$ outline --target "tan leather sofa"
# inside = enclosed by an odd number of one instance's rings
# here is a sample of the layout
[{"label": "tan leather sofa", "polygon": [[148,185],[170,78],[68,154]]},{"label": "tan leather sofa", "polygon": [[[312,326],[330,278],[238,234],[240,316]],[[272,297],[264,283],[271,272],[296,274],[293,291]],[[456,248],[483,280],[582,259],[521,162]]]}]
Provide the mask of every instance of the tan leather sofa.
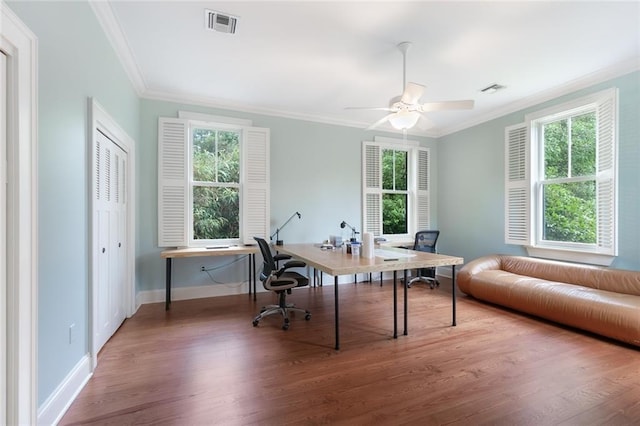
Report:
[{"label": "tan leather sofa", "polygon": [[619,270],[525,257],[502,255],[490,255],[471,261],[460,270],[457,276],[457,283],[461,291],[475,298],[507,307],[635,345],[640,347],[640,271]]}]

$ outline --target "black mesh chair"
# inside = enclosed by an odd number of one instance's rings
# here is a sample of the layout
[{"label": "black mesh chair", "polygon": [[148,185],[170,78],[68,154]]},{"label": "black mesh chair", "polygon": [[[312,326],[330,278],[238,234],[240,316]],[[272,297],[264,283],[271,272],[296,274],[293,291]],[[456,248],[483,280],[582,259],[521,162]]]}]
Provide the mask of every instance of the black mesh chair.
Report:
[{"label": "black mesh chair", "polygon": [[[436,253],[436,244],[440,231],[436,230],[426,230],[417,232],[415,236],[415,240],[413,250],[431,253]],[[417,276],[410,280],[407,285],[409,288],[413,284],[419,282],[428,283],[431,289],[439,286],[438,280],[436,279],[435,268],[424,268],[417,271]]]},{"label": "black mesh chair", "polygon": [[[262,308],[260,312],[253,320],[253,327],[257,326],[264,317],[274,314],[280,314],[285,318],[281,329],[286,330],[289,328],[289,312],[299,312],[305,314],[305,320],[309,320],[312,314],[307,310],[295,307],[293,304],[286,303],[286,295],[291,293],[291,289],[298,287],[308,286],[309,281],[308,278],[294,271],[287,271],[287,269],[307,266],[304,262],[296,260],[289,260],[284,263],[282,267],[278,269],[268,243],[262,238],[254,237],[258,244],[264,261],[260,277],[265,289],[274,292],[278,297],[278,305],[268,305]],[[284,260],[291,257],[275,255]]]}]

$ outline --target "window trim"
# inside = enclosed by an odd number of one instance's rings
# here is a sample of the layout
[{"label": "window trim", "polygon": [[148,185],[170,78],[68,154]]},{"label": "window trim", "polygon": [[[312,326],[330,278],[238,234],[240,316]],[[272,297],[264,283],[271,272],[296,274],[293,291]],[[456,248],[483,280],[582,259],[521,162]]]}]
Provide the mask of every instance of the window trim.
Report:
[{"label": "window trim", "polygon": [[[617,255],[617,209],[618,161],[617,157],[618,93],[617,88],[610,88],[596,93],[525,115],[525,123],[507,127],[505,133],[505,243],[523,245],[530,256],[609,266]],[[537,178],[543,175],[541,147],[538,141],[541,124],[576,115],[595,109],[598,119],[597,127],[596,166],[596,185],[610,185],[610,189],[597,192],[598,226],[598,240],[596,245],[542,241],[542,215],[540,211],[542,200],[541,179]],[[525,157],[524,166],[518,179],[510,179],[510,167],[521,158],[512,156],[518,154],[517,149],[522,149]],[[527,193],[525,202],[518,204],[509,191],[514,188]],[[603,225],[600,214],[605,207],[613,222],[608,229]],[[517,140],[510,137],[526,130],[526,138]],[[600,202],[601,193],[611,198],[611,203]],[[601,161],[603,154],[611,157],[607,168],[606,159]],[[603,245],[602,236],[611,244]],[[511,217],[514,206],[518,215]],[[602,121],[600,114],[611,118]],[[604,137],[608,143],[603,144]]]},{"label": "window trim", "polygon": [[[198,120],[168,117],[158,117],[158,247],[198,247],[207,245],[199,240],[197,244],[192,241],[192,218],[190,222],[192,205],[189,182],[191,178],[190,157],[190,122]],[[238,125],[241,129],[241,181],[240,234],[239,239],[233,241],[238,244],[255,245],[254,236],[266,238],[269,234],[270,222],[270,128],[244,126],[240,123],[219,123],[205,122],[218,128],[225,128]],[[212,240],[220,243],[222,240]]]},{"label": "window trim", "polygon": [[[396,189],[396,177],[395,160],[393,170],[393,189],[385,189],[382,184],[380,188],[381,204],[381,213],[384,213],[384,194],[395,195],[406,195],[406,209],[407,233],[401,234],[384,234],[384,216],[381,217],[382,229],[382,236],[392,239],[402,239],[406,238],[410,235],[411,225],[413,221],[412,216],[415,211],[414,207],[415,191],[412,191],[412,176],[414,176],[414,166],[412,149],[406,146],[390,145],[382,145],[380,151],[380,155],[381,165],[385,150],[396,152],[406,152],[406,164],[407,168],[406,181],[407,190],[402,190]],[[384,182],[384,169],[382,166],[381,171],[381,178]]]},{"label": "window trim", "polygon": [[[239,205],[238,219],[239,223],[239,233],[242,234],[242,226],[243,216],[242,212],[243,198],[244,193],[243,188],[243,170],[245,166],[242,161],[243,157],[244,145],[243,126],[225,123],[207,122],[189,119],[188,124],[187,171],[188,169],[187,184],[187,238],[190,247],[204,247],[210,245],[219,244],[238,245],[242,239],[241,235],[236,238],[212,239],[194,239],[193,194],[194,187],[230,187],[238,189]],[[194,181],[193,176],[193,129],[205,129],[217,131],[230,131],[237,132],[239,136],[240,171],[239,182],[235,183],[220,184],[220,182],[210,182]],[[215,183],[215,185],[207,185],[207,183]],[[196,185],[197,182],[201,183]]]},{"label": "window trim", "polygon": [[[375,237],[382,236],[391,240],[413,240],[416,230],[430,227],[431,218],[430,205],[430,187],[431,183],[430,164],[430,149],[421,146],[415,141],[405,141],[389,138],[377,138],[373,141],[362,141],[362,209],[363,213],[362,222],[364,232],[371,232]],[[407,161],[407,234],[383,234],[382,207],[382,152],[385,149],[406,151],[408,156]],[[367,149],[372,148],[378,151],[377,160],[377,170],[369,170]],[[376,206],[370,205],[370,196],[376,197],[380,205]],[[424,175],[425,182],[421,185],[427,189],[420,189],[419,180],[419,175]],[[424,164],[421,166],[421,153],[424,153]],[[377,186],[371,184],[372,178],[377,181]],[[377,216],[376,220],[367,220],[373,216]],[[398,191],[391,191],[387,190],[388,193],[395,193]],[[426,168],[424,172],[419,169],[422,167]],[[425,208],[419,211],[421,205]],[[379,212],[374,211],[379,208]]]}]

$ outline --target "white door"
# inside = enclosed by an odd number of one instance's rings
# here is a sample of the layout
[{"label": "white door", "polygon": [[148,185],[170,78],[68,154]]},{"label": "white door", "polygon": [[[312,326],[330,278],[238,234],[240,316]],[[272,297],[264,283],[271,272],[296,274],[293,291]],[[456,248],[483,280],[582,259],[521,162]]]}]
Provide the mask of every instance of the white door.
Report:
[{"label": "white door", "polygon": [[115,332],[126,318],[125,303],[125,287],[127,250],[126,241],[126,200],[125,187],[127,155],[119,146],[98,130],[95,154],[96,175],[95,192],[96,243],[93,250],[97,250],[96,275],[97,280],[95,305],[97,325],[95,329],[96,353]]},{"label": "white door", "polygon": [[7,384],[6,380],[7,366],[7,359],[6,355],[7,351],[6,341],[7,331],[7,312],[6,308],[7,284],[7,270],[6,259],[7,255],[6,246],[7,241],[6,212],[7,170],[6,144],[7,106],[7,98],[6,94],[7,88],[6,56],[0,51],[0,424],[4,423],[7,418],[6,403],[6,394]]}]

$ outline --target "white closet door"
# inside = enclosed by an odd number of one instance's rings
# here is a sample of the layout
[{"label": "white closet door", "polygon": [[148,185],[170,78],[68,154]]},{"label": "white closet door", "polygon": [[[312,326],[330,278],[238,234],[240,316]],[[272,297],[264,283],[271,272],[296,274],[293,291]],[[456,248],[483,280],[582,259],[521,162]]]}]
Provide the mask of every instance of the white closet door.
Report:
[{"label": "white closet door", "polygon": [[126,222],[126,197],[123,190],[125,177],[124,168],[126,164],[126,153],[107,137],[98,131],[95,155],[96,177],[95,199],[97,230],[95,250],[98,250],[96,266],[97,286],[95,304],[97,323],[95,340],[98,351],[115,332],[124,320],[126,315],[124,307],[125,294],[126,248],[125,242]]}]

